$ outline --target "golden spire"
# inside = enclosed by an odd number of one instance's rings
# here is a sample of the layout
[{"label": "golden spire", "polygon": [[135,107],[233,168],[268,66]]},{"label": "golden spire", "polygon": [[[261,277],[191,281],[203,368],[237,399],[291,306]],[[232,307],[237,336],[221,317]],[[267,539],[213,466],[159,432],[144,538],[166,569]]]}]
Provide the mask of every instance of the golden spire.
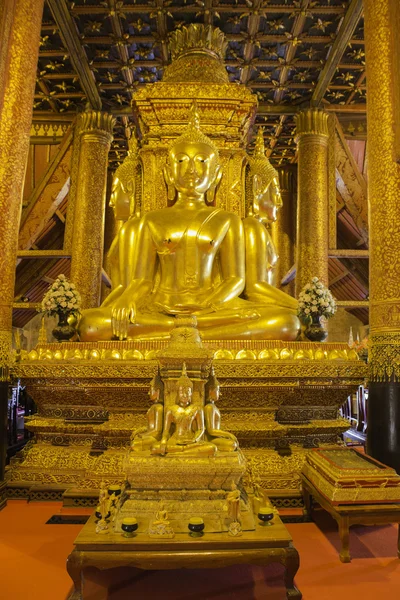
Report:
[{"label": "golden spire", "polygon": [[207,381],[205,385],[207,392],[210,390],[214,389],[218,389],[220,388],[220,384],[215,374],[214,366],[212,366],[210,370],[209,376]]},{"label": "golden spire", "polygon": [[193,390],[193,384],[189,377],[187,375],[186,364],[184,361],[182,368],[182,373],[178,380],[177,381],[177,388],[189,388]]},{"label": "golden spire", "polygon": [[201,143],[205,144],[212,148],[217,158],[219,157],[218,149],[212,140],[201,131],[200,126],[200,118],[196,101],[194,101],[191,107],[189,114],[189,121],[187,126],[183,133],[171,144],[172,149],[176,145],[182,142]]},{"label": "golden spire", "polygon": [[138,155],[139,147],[137,139],[133,131],[128,142],[128,152],[124,160],[118,167],[115,172],[114,177],[118,178],[122,185],[125,190],[129,190],[131,186],[130,185],[131,181],[134,184],[136,176],[136,167],[138,163]]},{"label": "golden spire", "polygon": [[274,178],[278,178],[278,173],[275,168],[271,164],[269,159],[266,155],[266,152],[264,140],[264,131],[262,127],[259,127],[257,133],[254,153],[250,161],[250,175],[260,175],[264,181],[264,185],[267,186]]},{"label": "golden spire", "polygon": [[151,381],[150,386],[155,389],[160,391],[160,400],[163,400],[164,384],[162,379],[161,377],[160,368],[159,365],[156,373]]},{"label": "golden spire", "polygon": [[257,133],[255,145],[254,156],[256,158],[262,158],[266,157],[265,153],[264,134],[264,129],[263,127],[259,127]]}]

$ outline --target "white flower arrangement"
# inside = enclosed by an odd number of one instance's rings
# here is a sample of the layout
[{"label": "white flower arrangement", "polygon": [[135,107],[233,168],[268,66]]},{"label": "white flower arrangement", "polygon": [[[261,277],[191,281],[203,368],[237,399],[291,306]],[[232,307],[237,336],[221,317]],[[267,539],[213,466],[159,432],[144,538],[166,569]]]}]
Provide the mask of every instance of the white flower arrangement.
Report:
[{"label": "white flower arrangement", "polygon": [[312,317],[312,315],[317,315],[322,316],[327,319],[331,318],[335,313],[337,309],[336,302],[329,289],[325,287],[323,283],[315,276],[311,281],[311,282],[305,285],[299,295],[298,302],[298,315],[300,319],[304,321],[308,317]]},{"label": "white flower arrangement", "polygon": [[69,282],[65,275],[60,274],[45,294],[41,304],[41,311],[50,315],[58,314],[62,313],[67,314],[78,314],[80,311],[81,301],[81,297],[74,284]]}]

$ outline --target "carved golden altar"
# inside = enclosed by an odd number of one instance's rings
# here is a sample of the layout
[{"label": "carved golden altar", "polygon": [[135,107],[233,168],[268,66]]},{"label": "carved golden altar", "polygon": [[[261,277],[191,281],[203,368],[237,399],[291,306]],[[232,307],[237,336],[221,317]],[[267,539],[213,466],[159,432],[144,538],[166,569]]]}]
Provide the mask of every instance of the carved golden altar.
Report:
[{"label": "carved golden altar", "polygon": [[[23,380],[38,406],[38,413],[28,420],[26,427],[36,435],[20,457],[14,460],[8,471],[8,480],[17,495],[33,485],[63,490],[74,488],[78,497],[89,490],[97,488],[103,478],[108,484],[124,480],[123,462],[132,431],[144,423],[148,402],[148,385],[156,369],[154,351],[166,346],[166,342],[125,342],[49,344],[40,346],[30,356],[14,365],[13,374]],[[259,476],[269,496],[299,496],[300,473],[308,448],[336,442],[340,434],[348,428],[347,421],[338,417],[338,409],[366,376],[366,366],[346,344],[318,344],[309,342],[217,341],[204,344],[214,349],[215,367],[222,391],[219,406],[223,411],[225,428],[235,434],[246,457]]]},{"label": "carved golden altar", "polygon": [[[12,368],[13,377],[22,379],[38,408],[38,413],[27,421],[27,427],[36,436],[10,466],[7,476],[11,490],[23,495],[30,486],[73,491],[77,498],[98,487],[103,478],[107,484],[125,480],[123,463],[132,430],[144,424],[148,385],[156,369],[156,353],[167,345],[166,339],[139,339],[91,341],[86,328],[86,341],[58,344],[41,344],[29,353],[19,353]],[[349,424],[338,416],[338,408],[366,377],[366,366],[346,344],[323,344],[289,341],[296,338],[296,324],[283,331],[281,340],[253,338],[249,328],[240,339],[204,339],[204,345],[213,355],[216,373],[223,389],[219,405],[223,410],[225,428],[236,436],[254,474],[259,477],[269,496],[299,496],[300,471],[308,448],[335,442]],[[172,142],[194,133],[218,156],[223,179],[211,178],[204,209],[229,213],[241,228],[241,219],[253,217],[246,194],[246,168],[251,161],[245,149],[257,104],[256,98],[246,87],[230,82],[223,61],[225,42],[223,34],[215,29],[194,27],[175,32],[172,47],[172,63],[166,68],[163,81],[138,89],[132,104],[143,136],[135,165],[135,214],[144,218],[151,211],[166,209],[174,202],[163,177]],[[294,324],[293,298],[262,281],[256,292],[241,288],[234,299],[251,306],[240,314],[241,322],[254,320],[253,299],[258,302],[261,288],[272,294],[271,312],[279,316],[274,320],[280,327],[279,312],[290,314]],[[135,236],[137,220],[132,216],[127,222]],[[266,162],[264,150],[259,147],[254,154]],[[164,239],[166,251],[170,252],[171,239]],[[90,307],[83,320],[89,321],[88,314],[99,309]],[[265,258],[256,253],[250,257],[265,262]],[[208,253],[215,241],[206,239]],[[194,101],[197,106],[197,115],[192,119]],[[231,325],[232,332],[239,328],[238,321]],[[246,264],[247,276],[251,266]]]}]

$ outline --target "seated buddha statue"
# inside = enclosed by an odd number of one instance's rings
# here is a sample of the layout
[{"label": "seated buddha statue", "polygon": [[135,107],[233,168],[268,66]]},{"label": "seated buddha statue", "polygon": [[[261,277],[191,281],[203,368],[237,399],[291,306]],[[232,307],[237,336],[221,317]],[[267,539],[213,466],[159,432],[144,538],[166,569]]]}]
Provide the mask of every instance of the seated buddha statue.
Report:
[{"label": "seated buddha statue", "polygon": [[214,444],[204,440],[205,428],[204,413],[202,407],[192,404],[193,384],[186,372],[186,366],[184,362],[182,372],[177,382],[177,389],[176,402],[165,411],[163,431],[161,441],[157,444],[153,444],[151,453],[155,455],[163,455],[172,453],[177,454],[182,454],[194,456],[214,456],[218,448]]},{"label": "seated buddha statue", "polygon": [[163,395],[164,389],[164,385],[161,378],[159,370],[150,383],[149,396],[152,404],[147,413],[147,427],[142,427],[133,432],[131,439],[131,447],[134,452],[141,452],[149,450],[161,439],[163,428],[163,423],[164,409],[163,405],[164,399]]},{"label": "seated buddha statue", "polygon": [[103,307],[111,305],[122,293],[130,283],[132,274],[132,264],[133,254],[131,250],[134,244],[140,219],[135,213],[136,205],[136,170],[138,163],[138,144],[133,132],[128,143],[128,153],[124,160],[115,172],[113,180],[109,205],[113,208],[115,220],[123,222],[111,245],[107,255],[107,266],[112,285],[112,290],[103,303]]},{"label": "seated buddha statue", "polygon": [[273,273],[278,257],[272,238],[268,230],[269,225],[276,221],[278,211],[282,205],[282,199],[280,190],[278,173],[271,164],[265,153],[264,141],[262,128],[258,128],[254,155],[250,157],[246,181],[246,217],[243,221],[246,247],[246,282],[244,296],[252,302],[264,302],[297,311],[297,300],[284,292],[272,285]]},{"label": "seated buddha statue", "polygon": [[120,339],[167,339],[174,325],[174,315],[196,315],[199,329],[204,339],[270,339],[295,340],[300,330],[300,323],[294,311],[263,297],[255,302],[240,298],[245,289],[245,238],[243,224],[238,215],[206,204],[205,195],[219,179],[221,168],[217,146],[200,129],[199,118],[194,105],[187,129],[171,145],[165,170],[168,188],[175,190],[176,200],[173,206],[148,212],[141,218],[132,252],[132,280],[120,296],[104,307],[84,311],[79,326],[80,340],[85,341]]},{"label": "seated buddha statue", "polygon": [[213,443],[217,447],[219,451],[228,452],[237,450],[238,446],[238,442],[235,436],[229,432],[225,431],[221,429],[221,414],[215,403],[218,401],[220,394],[220,385],[212,368],[205,387],[205,401],[206,403],[204,409],[205,419],[205,423],[207,439]]}]

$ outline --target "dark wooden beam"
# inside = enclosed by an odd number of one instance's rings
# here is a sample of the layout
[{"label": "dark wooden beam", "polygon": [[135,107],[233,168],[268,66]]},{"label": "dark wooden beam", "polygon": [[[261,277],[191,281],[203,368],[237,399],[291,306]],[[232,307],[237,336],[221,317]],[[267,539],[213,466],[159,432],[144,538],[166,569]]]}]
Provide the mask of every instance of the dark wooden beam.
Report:
[{"label": "dark wooden beam", "polygon": [[324,97],[329,85],[347,46],[350,42],[355,29],[361,16],[363,8],[363,4],[362,0],[352,0],[348,8],[326,63],[319,77],[318,82],[312,97],[312,104],[319,105]]},{"label": "dark wooden beam", "polygon": [[75,70],[79,77],[82,88],[92,108],[96,110],[101,110],[102,106],[102,101],[99,94],[94,77],[89,65],[86,54],[80,41],[76,27],[65,0],[48,0],[48,5],[52,13],[54,19],[59,29],[60,36],[69,53],[71,62]]}]

